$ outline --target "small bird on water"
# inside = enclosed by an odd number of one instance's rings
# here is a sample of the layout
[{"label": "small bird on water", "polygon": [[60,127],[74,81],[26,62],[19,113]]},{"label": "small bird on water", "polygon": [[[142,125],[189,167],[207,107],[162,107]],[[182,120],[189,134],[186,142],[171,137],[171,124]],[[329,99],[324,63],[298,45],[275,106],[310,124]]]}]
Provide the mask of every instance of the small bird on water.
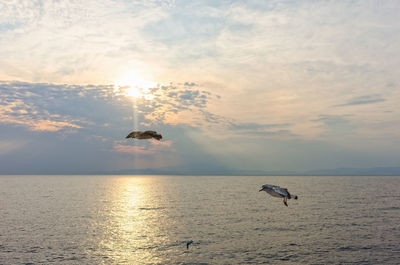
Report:
[{"label": "small bird on water", "polygon": [[189,245],[193,243],[193,240],[191,240],[186,243],[187,249],[189,249]]},{"label": "small bird on water", "polygon": [[153,138],[156,139],[160,141],[162,139],[162,135],[158,133],[155,131],[147,130],[149,131],[143,131],[145,132],[139,131],[134,131],[130,133],[125,137],[128,138],[145,139],[149,139]]},{"label": "small bird on water", "polygon": [[287,200],[292,198],[292,196],[295,200],[299,199],[297,195],[291,195],[287,189],[286,188],[282,188],[278,186],[266,184],[264,185],[263,185],[260,191],[264,191],[271,195],[271,196],[276,197],[283,198],[283,203],[288,207]]}]

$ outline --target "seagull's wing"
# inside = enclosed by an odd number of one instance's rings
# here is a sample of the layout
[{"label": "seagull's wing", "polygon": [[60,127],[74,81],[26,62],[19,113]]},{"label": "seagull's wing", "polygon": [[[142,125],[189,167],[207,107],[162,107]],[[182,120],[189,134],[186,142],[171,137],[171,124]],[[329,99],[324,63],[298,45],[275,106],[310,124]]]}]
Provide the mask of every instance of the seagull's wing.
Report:
[{"label": "seagull's wing", "polygon": [[128,138],[134,138],[138,136],[138,135],[142,133],[139,131],[134,131],[130,133],[125,137]]},{"label": "seagull's wing", "polygon": [[133,132],[129,133],[126,137],[127,138],[129,138],[133,137],[134,133]]},{"label": "seagull's wing", "polygon": [[288,195],[287,189],[285,189],[278,187],[274,187],[274,191],[279,194],[285,197],[289,196]]}]

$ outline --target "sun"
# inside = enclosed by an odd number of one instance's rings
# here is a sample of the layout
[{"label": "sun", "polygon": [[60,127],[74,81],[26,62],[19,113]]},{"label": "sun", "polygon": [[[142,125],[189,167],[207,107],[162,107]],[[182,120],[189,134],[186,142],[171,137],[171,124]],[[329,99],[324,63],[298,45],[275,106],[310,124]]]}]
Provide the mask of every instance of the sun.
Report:
[{"label": "sun", "polygon": [[141,98],[143,95],[143,93],[141,92],[139,87],[126,86],[125,91],[126,95],[131,97],[134,98]]},{"label": "sun", "polygon": [[130,97],[134,99],[144,98],[148,100],[152,99],[152,95],[150,93],[150,88],[152,88],[156,86],[157,85],[153,82],[148,81],[131,74],[132,75],[127,75],[123,78],[119,79],[118,81],[114,83],[114,90],[117,90]]}]

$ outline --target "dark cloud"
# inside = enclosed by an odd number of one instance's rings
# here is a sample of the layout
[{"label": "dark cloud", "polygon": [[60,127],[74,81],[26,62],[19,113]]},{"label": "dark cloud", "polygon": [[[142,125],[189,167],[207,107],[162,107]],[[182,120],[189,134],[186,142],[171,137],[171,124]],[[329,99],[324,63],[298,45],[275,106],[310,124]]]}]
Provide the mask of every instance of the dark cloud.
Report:
[{"label": "dark cloud", "polygon": [[197,86],[199,85],[193,82],[185,82],[184,85],[185,86],[194,87],[192,86]]},{"label": "dark cloud", "polygon": [[[45,130],[49,129],[58,131],[67,130],[71,128],[97,128],[103,126],[121,127],[123,124],[123,118],[129,118],[132,112],[131,103],[124,97],[114,94],[112,86],[89,86],[59,85],[40,83],[0,82],[0,88],[2,95],[0,102],[2,106],[2,116],[1,123],[9,123],[27,127],[33,130]],[[121,117],[121,119],[115,119],[116,116]],[[41,127],[36,126],[41,123]]]},{"label": "dark cloud", "polygon": [[376,103],[385,101],[387,100],[380,95],[378,94],[374,95],[367,95],[354,98],[345,103],[341,104],[334,105],[333,107],[342,107],[346,106],[363,105]]}]

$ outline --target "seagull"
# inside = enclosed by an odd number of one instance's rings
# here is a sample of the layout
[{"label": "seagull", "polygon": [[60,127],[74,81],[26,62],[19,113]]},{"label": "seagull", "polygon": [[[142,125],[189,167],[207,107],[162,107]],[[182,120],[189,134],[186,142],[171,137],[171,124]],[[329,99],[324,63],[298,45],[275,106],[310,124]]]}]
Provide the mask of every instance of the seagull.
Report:
[{"label": "seagull", "polygon": [[189,249],[189,245],[193,243],[193,240],[191,240],[186,243],[187,249]]},{"label": "seagull", "polygon": [[153,131],[147,130],[149,131],[143,131],[145,132],[139,131],[134,131],[130,133],[125,137],[128,138],[145,139],[149,139],[154,138],[158,140],[160,140],[162,139],[162,135],[156,132],[157,131]]},{"label": "seagull", "polygon": [[264,185],[263,185],[261,190],[258,191],[264,191],[274,197],[283,198],[283,203],[288,207],[287,200],[292,198],[293,197],[296,201],[298,198],[298,196],[296,195],[291,195],[286,188],[282,188],[278,186],[266,184]]}]

